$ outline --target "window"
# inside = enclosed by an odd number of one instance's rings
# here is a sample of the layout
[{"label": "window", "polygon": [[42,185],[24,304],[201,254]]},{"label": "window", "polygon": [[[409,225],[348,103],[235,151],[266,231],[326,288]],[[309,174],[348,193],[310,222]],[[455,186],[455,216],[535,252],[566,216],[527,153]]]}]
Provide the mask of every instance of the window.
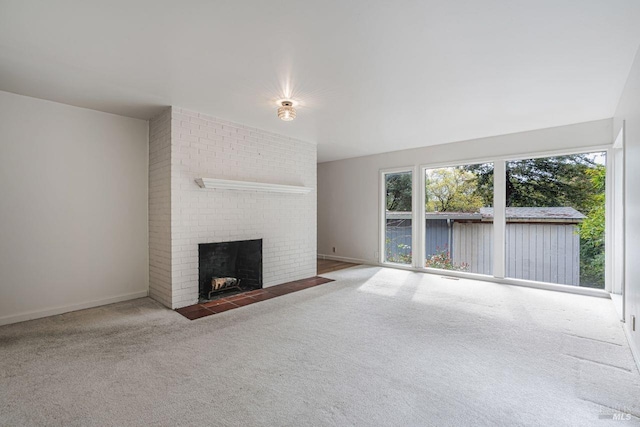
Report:
[{"label": "window", "polygon": [[413,226],[412,222],[413,202],[413,180],[411,171],[404,171],[400,172],[383,173],[384,189],[384,262],[412,265],[412,242]]},{"label": "window", "polygon": [[605,243],[605,227],[612,227],[611,220],[616,212],[615,196],[607,202],[605,196],[607,178],[613,182],[615,177],[607,177],[607,150],[574,154],[518,159],[497,158],[493,161],[422,168],[419,173],[411,167],[381,171],[380,192],[381,207],[380,258],[382,262],[412,266],[416,268],[447,270],[461,274],[468,273],[492,276],[496,278],[605,289],[605,262],[608,268],[607,283],[617,274],[611,254],[605,255],[605,247],[615,247],[614,236],[610,234]]},{"label": "window", "polygon": [[527,159],[506,162],[506,277],[577,286],[604,288],[605,260],[605,202],[606,152],[591,153]]},{"label": "window", "polygon": [[493,163],[424,169],[425,179],[425,258],[424,267],[468,272],[491,275],[493,271]]}]

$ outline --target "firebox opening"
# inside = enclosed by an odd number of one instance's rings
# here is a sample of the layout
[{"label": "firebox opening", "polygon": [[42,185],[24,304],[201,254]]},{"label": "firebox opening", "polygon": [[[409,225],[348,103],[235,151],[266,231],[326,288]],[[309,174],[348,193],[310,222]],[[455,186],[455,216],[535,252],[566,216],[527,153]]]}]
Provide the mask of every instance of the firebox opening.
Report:
[{"label": "firebox opening", "polygon": [[262,239],[252,240],[199,244],[199,301],[207,301],[232,292],[243,292],[262,288]]}]

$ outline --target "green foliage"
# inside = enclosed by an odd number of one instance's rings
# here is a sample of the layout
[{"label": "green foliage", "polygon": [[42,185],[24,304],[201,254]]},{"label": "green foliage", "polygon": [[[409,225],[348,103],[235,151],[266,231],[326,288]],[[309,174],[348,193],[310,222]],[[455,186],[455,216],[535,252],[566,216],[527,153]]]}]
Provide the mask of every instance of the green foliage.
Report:
[{"label": "green foliage", "polygon": [[587,217],[580,225],[579,231],[581,242],[580,248],[581,262],[581,286],[602,287],[604,283],[605,251],[605,188],[606,170],[604,166],[598,165],[596,168],[588,170],[587,174],[592,184],[593,191],[585,203],[588,207]]},{"label": "green foliage", "polygon": [[425,263],[425,267],[429,268],[433,268],[449,270],[462,271],[467,271],[469,268],[469,264],[467,263],[454,264],[451,258],[450,253],[447,247],[442,249],[438,248],[435,254],[428,258]]},{"label": "green foliage", "polygon": [[385,258],[387,262],[397,263],[404,264],[412,264],[412,259],[411,246],[401,243],[395,244],[399,251],[395,256],[391,249],[393,244],[390,238],[386,238],[386,256]]},{"label": "green foliage", "polygon": [[596,166],[588,155],[569,155],[567,156],[560,156],[513,161],[507,163],[507,177],[506,190],[507,206],[518,207],[540,207],[569,206],[581,212],[587,211],[585,202],[594,189],[587,171]]},{"label": "green foliage", "polygon": [[586,203],[588,207],[587,217],[582,223],[580,229],[580,234],[582,238],[601,242],[604,246],[605,220],[605,188],[606,170],[604,166],[600,165],[598,167],[587,171],[587,173],[593,185],[593,191]]},{"label": "green foliage", "polygon": [[408,212],[412,211],[412,177],[411,173],[395,173],[386,175],[386,210],[391,211]]},{"label": "green foliage", "polygon": [[[585,154],[528,159],[508,162],[506,173],[506,191],[507,207],[554,207],[567,206],[572,207],[581,212],[587,212],[585,201],[592,192],[593,185],[587,172],[597,166],[589,155]],[[465,166],[465,170],[472,172],[477,176],[478,187],[477,192],[482,197],[485,206],[492,206],[493,196],[493,164],[481,164]]]},{"label": "green foliage", "polygon": [[430,212],[477,212],[483,205],[483,199],[477,192],[477,177],[473,172],[467,171],[462,167],[450,167],[431,170],[426,177],[426,210]]},{"label": "green foliage", "polygon": [[463,169],[474,174],[476,179],[476,187],[475,191],[477,196],[481,198],[483,207],[493,207],[494,177],[494,167],[493,163],[485,163],[483,164],[477,164],[464,166]]}]

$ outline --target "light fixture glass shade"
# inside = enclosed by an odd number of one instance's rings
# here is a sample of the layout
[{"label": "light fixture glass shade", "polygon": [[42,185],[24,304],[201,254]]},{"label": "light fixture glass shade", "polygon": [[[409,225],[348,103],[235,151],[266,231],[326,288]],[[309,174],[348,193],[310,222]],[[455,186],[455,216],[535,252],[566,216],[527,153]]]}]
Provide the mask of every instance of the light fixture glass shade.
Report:
[{"label": "light fixture glass shade", "polygon": [[282,101],[282,106],[278,108],[278,109],[277,113],[279,118],[284,121],[289,121],[293,120],[296,116],[296,111],[293,107],[292,104],[293,105],[291,101]]}]

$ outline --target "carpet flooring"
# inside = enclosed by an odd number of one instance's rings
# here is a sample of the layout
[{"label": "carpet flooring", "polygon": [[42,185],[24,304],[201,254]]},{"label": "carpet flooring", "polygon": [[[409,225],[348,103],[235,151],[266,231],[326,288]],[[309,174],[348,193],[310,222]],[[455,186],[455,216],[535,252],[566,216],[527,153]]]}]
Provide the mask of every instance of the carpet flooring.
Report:
[{"label": "carpet flooring", "polygon": [[326,274],[333,282],[193,321],[146,298],[0,327],[0,426],[255,426],[361,426],[560,425],[577,426],[610,425],[615,416],[617,425],[640,425],[640,377],[610,300],[468,280],[453,280],[427,274],[368,266],[359,266]]}]

